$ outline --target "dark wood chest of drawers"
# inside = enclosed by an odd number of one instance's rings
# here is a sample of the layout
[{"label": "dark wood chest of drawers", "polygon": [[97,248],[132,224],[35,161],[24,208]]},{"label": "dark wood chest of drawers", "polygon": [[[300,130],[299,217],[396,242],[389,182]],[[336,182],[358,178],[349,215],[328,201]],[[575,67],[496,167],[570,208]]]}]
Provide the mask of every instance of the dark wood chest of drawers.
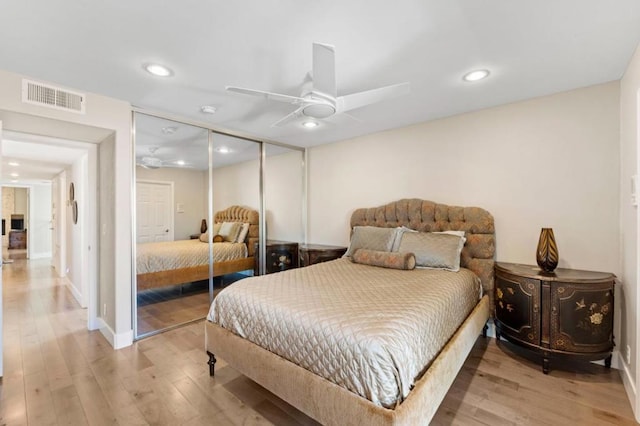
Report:
[{"label": "dark wood chest of drawers", "polygon": [[8,249],[26,249],[27,241],[27,230],[15,231],[13,230],[9,232],[9,238]]},{"label": "dark wood chest of drawers", "polygon": [[[265,273],[267,274],[286,270],[296,268],[298,267],[298,243],[294,242],[267,240],[266,245],[266,258]],[[259,244],[255,242],[255,252],[254,275],[259,275]]]},{"label": "dark wood chest of drawers", "polygon": [[299,266],[302,267],[336,259],[343,256],[347,249],[345,246],[337,246],[314,244],[299,244]]},{"label": "dark wood chest of drawers", "polygon": [[495,267],[495,315],[496,335],[499,342],[501,336],[512,342],[538,352],[542,355],[543,370],[546,374],[549,370],[549,360],[555,357],[573,357],[589,360],[605,359],[605,365],[610,366],[613,344],[613,316],[615,275],[608,273],[576,270],[559,268],[550,274],[543,274],[537,266],[514,264],[498,262]]}]

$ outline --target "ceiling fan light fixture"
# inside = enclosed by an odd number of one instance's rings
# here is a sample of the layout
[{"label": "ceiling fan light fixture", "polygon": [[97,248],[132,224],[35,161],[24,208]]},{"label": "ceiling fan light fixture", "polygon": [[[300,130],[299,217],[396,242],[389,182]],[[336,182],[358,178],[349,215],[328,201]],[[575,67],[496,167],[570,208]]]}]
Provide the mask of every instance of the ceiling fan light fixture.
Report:
[{"label": "ceiling fan light fixture", "polygon": [[152,157],[146,156],[148,157],[142,157],[140,165],[144,168],[149,169],[157,169],[161,167],[162,165],[162,160],[156,157]]},{"label": "ceiling fan light fixture", "polygon": [[168,77],[173,76],[173,71],[167,67],[160,64],[154,63],[147,63],[142,66],[146,71],[155,76],[162,77]]},{"label": "ceiling fan light fixture", "polygon": [[463,80],[467,82],[473,82],[478,81],[484,79],[488,77],[490,73],[489,70],[484,69],[480,69],[478,70],[474,70],[469,72],[463,76]]},{"label": "ceiling fan light fixture", "polygon": [[319,123],[315,121],[311,120],[307,120],[302,123],[302,126],[308,129],[311,129],[319,126]]},{"label": "ceiling fan light fixture", "polygon": [[323,119],[331,116],[336,113],[336,109],[332,106],[327,104],[321,103],[319,104],[313,104],[305,107],[302,112],[305,116],[314,118],[319,119]]}]

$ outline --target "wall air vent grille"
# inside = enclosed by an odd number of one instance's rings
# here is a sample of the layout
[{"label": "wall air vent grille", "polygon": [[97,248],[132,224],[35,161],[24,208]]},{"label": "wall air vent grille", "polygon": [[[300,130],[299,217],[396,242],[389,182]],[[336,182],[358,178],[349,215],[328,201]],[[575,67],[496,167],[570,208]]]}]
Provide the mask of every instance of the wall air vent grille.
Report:
[{"label": "wall air vent grille", "polygon": [[41,83],[23,79],[22,86],[22,101],[28,103],[66,111],[70,111],[83,114],[85,113],[85,95],[57,87]]}]

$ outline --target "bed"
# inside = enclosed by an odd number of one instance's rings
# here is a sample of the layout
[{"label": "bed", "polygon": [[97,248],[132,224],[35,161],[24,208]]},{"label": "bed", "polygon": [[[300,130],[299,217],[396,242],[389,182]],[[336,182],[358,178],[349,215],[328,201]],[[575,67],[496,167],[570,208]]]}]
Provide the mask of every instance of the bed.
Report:
[{"label": "bed", "polygon": [[[242,281],[224,290],[215,299],[205,325],[205,345],[209,358],[210,375],[214,375],[215,355],[222,357],[229,365],[316,420],[327,425],[405,425],[428,424],[443,399],[479,335],[485,332],[491,304],[495,242],[493,217],[486,211],[475,207],[455,207],[417,199],[404,199],[376,208],[357,209],[351,216],[352,239],[349,253],[362,227],[399,229],[405,227],[428,236],[445,231],[464,231],[463,247],[459,254],[460,272],[426,269],[395,270],[359,262],[364,249],[353,252],[351,257]],[[256,315],[244,315],[242,305],[251,299],[255,302],[250,308]],[[462,289],[451,293],[454,283]],[[427,325],[428,315],[436,320]],[[414,253],[399,253],[407,258]],[[378,251],[370,251],[376,255],[385,255]]]},{"label": "bed", "polygon": [[[207,243],[195,239],[153,243],[137,244],[136,257],[137,287],[138,291],[208,279],[210,275],[209,270],[209,248]],[[224,210],[218,211],[214,216],[214,224],[228,222],[249,223],[249,229],[242,243],[214,242],[214,258],[213,277],[254,268],[254,247],[259,238],[259,217],[258,212],[252,209],[240,206],[232,206]]]}]

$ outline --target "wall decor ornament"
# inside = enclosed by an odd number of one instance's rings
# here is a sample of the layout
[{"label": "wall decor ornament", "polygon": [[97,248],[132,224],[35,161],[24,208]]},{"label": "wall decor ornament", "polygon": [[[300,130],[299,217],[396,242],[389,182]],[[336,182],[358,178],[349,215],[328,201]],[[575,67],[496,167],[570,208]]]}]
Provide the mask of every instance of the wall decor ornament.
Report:
[{"label": "wall decor ornament", "polygon": [[78,220],[78,205],[76,200],[75,199],[72,203],[72,207],[73,221],[74,224],[77,224]]},{"label": "wall decor ornament", "polygon": [[73,203],[73,202],[75,199],[75,187],[73,182],[71,182],[69,186],[69,204]]},{"label": "wall decor ornament", "polygon": [[537,265],[546,273],[552,273],[558,264],[559,257],[558,250],[552,228],[542,228],[541,231],[536,254]]}]

